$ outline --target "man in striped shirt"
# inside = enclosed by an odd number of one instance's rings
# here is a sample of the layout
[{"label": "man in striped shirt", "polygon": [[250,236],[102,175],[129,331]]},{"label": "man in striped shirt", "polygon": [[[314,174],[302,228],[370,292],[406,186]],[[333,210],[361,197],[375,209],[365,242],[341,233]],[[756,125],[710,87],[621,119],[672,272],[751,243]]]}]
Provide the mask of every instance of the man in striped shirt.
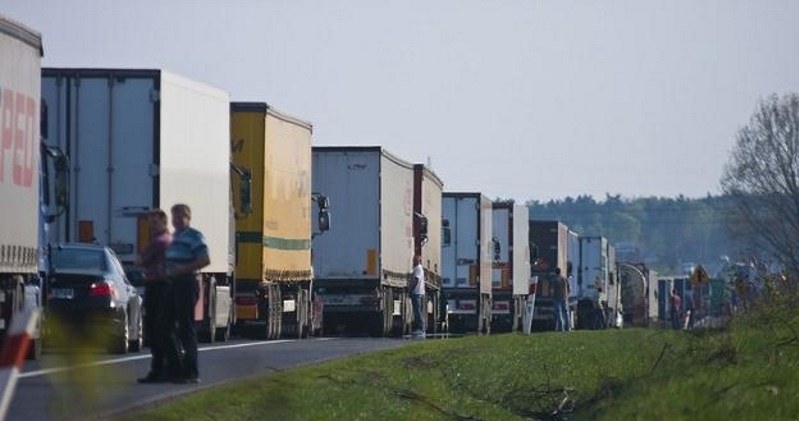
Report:
[{"label": "man in striped shirt", "polygon": [[[173,367],[181,367],[174,375],[173,381],[179,383],[199,383],[198,367],[197,334],[194,317],[194,309],[199,297],[200,270],[210,264],[210,260],[206,243],[203,234],[190,226],[191,212],[189,206],[182,204],[176,204],[171,209],[172,223],[175,229],[172,242],[166,251],[166,271],[171,283],[171,296],[176,326],[175,339],[169,353]],[[184,349],[186,355],[181,359],[178,344]]]}]

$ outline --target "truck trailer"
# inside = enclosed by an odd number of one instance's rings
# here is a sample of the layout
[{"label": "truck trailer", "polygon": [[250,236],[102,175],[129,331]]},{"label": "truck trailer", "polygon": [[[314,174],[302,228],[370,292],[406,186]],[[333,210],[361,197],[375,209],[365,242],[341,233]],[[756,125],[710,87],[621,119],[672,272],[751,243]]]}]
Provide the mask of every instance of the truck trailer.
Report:
[{"label": "truck trailer", "polygon": [[[533,327],[538,330],[555,330],[555,318],[553,300],[555,273],[555,268],[560,268],[562,276],[567,276],[568,256],[568,226],[558,221],[550,221],[530,220],[530,243],[532,263],[531,275],[538,279],[536,290],[535,304],[533,318]],[[569,308],[572,309],[573,303],[569,302]],[[573,319],[571,311],[568,318]]]},{"label": "truck trailer", "polygon": [[361,328],[377,336],[409,333],[412,315],[408,286],[414,248],[413,218],[414,166],[379,147],[365,146],[313,147],[313,192],[324,192],[335,205],[336,223],[330,231],[314,239],[312,246],[312,260],[315,274],[314,290],[323,299],[325,329]]},{"label": "truck trailer", "polygon": [[606,301],[608,297],[609,279],[611,271],[608,255],[608,241],[605,237],[597,236],[581,236],[579,240],[579,254],[577,274],[577,288],[573,291],[577,301],[577,328],[586,329],[597,327],[594,322],[596,297],[601,289]]},{"label": "truck trailer", "polygon": [[[65,181],[67,161],[59,149],[46,147],[41,140],[45,133],[40,130],[42,106],[40,102],[42,41],[39,33],[0,14],[0,79],[0,215],[6,223],[0,224],[0,336],[4,339],[13,319],[18,316],[25,306],[41,307],[43,303],[43,287],[42,276],[47,270],[47,242],[43,236],[50,221],[61,213],[66,205]],[[41,319],[39,317],[28,354],[29,358],[38,358],[41,352]],[[56,178],[49,177],[51,165],[57,171]]]},{"label": "truck trailer", "polygon": [[426,308],[427,322],[426,326],[429,333],[437,333],[441,327],[442,317],[441,272],[441,227],[443,182],[429,167],[422,164],[414,164],[414,192],[413,199],[414,217],[413,221],[414,243],[414,254],[421,256],[425,277]]},{"label": "truck trailer", "polygon": [[644,327],[654,326],[658,316],[658,305],[657,298],[658,278],[656,272],[643,263],[617,262],[619,280],[620,284],[622,309],[624,309],[623,318],[625,325]]},{"label": "truck trailer", "polygon": [[312,210],[311,171],[311,150],[312,124],[281,113],[264,102],[232,102],[231,107],[231,148],[235,169],[232,181],[237,181],[239,173],[247,174],[251,179],[251,197],[244,200],[238,192],[234,196],[239,208],[247,208],[251,199],[252,213],[236,216],[236,263],[237,285],[235,296],[235,309],[237,325],[244,332],[249,331],[245,327],[260,327],[258,336],[273,339],[282,335],[304,337],[322,327],[313,325],[312,304],[313,271],[311,265]]},{"label": "truck trailer", "polygon": [[490,333],[492,316],[492,267],[494,244],[492,225],[492,205],[490,200],[480,193],[470,192],[466,193],[444,192],[442,202],[442,286],[446,302],[448,330],[456,332],[467,332]]},{"label": "truck trailer", "polygon": [[167,210],[176,203],[187,203],[192,211],[192,225],[205,235],[212,264],[202,270],[200,297],[195,313],[201,340],[227,339],[235,316],[232,310],[232,294],[235,289],[230,179],[229,98],[226,92],[162,70],[153,69],[46,68],[42,72],[42,97],[47,106],[48,144],[63,149],[72,165],[69,175],[69,207],[62,218],[55,222],[49,234],[51,241],[99,243],[110,247],[120,259],[130,280],[139,288],[142,284],[140,271],[133,264],[135,257],[149,242],[146,214],[157,207]]},{"label": "truck trailer", "polygon": [[511,201],[497,201],[492,203],[492,232],[497,245],[494,250],[492,269],[492,316],[493,331],[519,331],[522,326],[522,317],[526,308],[526,302],[529,291],[530,265],[529,260],[529,228],[528,209]]}]

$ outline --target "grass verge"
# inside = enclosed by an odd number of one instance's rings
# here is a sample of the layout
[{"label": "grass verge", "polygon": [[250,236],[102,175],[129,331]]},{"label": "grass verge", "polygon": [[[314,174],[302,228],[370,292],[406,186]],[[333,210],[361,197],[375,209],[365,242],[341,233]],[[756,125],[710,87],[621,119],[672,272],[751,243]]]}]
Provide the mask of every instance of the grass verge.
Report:
[{"label": "grass verge", "polygon": [[513,334],[415,342],[401,348],[273,374],[207,390],[144,412],[128,415],[125,419],[180,420],[306,420],[345,419],[354,420],[391,419],[435,420],[590,419],[688,419],[695,420],[718,419],[798,419],[799,408],[799,319],[794,311],[792,317],[782,316],[762,321],[750,317],[721,332],[683,332],[637,329],[538,334],[530,336]]}]

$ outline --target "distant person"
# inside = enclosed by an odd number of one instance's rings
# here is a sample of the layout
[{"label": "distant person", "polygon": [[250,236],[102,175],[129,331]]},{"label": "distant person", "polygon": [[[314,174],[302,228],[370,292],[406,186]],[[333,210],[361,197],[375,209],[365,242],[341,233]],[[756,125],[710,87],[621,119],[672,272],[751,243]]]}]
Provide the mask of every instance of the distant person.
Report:
[{"label": "distant person", "polygon": [[[683,327],[686,330],[693,328],[694,320],[696,316],[696,309],[694,304],[695,300],[692,293],[686,293],[685,302],[684,324]],[[699,288],[696,286],[695,290]]]},{"label": "distant person", "polygon": [[420,339],[425,338],[425,327],[426,317],[424,305],[425,301],[425,284],[424,271],[421,262],[421,256],[414,254],[413,263],[414,266],[409,286],[410,293],[413,312],[413,316],[412,337]]},{"label": "distant person", "polygon": [[606,312],[605,303],[607,299],[601,284],[597,283],[595,290],[595,295],[593,304],[594,312],[592,327],[595,330],[604,329],[607,327],[606,316]]},{"label": "distant person", "polygon": [[681,320],[682,300],[676,288],[673,288],[670,297],[670,308],[672,327],[675,330],[679,330],[681,326]]},{"label": "distant person", "polygon": [[556,267],[555,272],[555,278],[552,284],[553,298],[553,309],[555,316],[555,327],[556,331],[567,331],[571,330],[568,309],[569,285],[567,280],[561,273],[560,267]]},{"label": "distant person", "polygon": [[164,299],[167,287],[165,269],[165,253],[172,241],[172,236],[168,230],[167,214],[162,209],[155,209],[149,213],[147,217],[150,235],[150,243],[135,260],[136,266],[143,268],[145,285],[144,310],[144,323],[152,356],[149,373],[144,377],[137,380],[141,383],[154,383],[167,381],[169,374],[167,370],[165,349],[169,331],[169,326],[164,323],[163,316]]},{"label": "distant person", "polygon": [[[168,355],[170,362],[177,370],[172,376],[172,381],[178,383],[199,383],[197,333],[194,317],[194,310],[199,297],[200,270],[210,264],[209,252],[203,234],[190,226],[191,211],[188,205],[176,204],[171,208],[172,222],[175,229],[172,242],[166,251],[166,259],[167,275],[171,283],[170,296],[172,307],[171,317],[167,317],[167,322],[174,322],[176,329]],[[181,358],[180,346],[186,354]]]}]

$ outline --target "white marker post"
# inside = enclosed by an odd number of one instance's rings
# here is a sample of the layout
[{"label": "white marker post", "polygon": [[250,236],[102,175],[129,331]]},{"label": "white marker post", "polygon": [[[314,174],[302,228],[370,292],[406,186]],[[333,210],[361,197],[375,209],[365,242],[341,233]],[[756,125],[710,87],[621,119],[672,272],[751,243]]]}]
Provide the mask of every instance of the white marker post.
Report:
[{"label": "white marker post", "polygon": [[39,315],[39,308],[27,304],[22,311],[14,316],[0,352],[0,389],[3,393],[0,397],[0,420],[4,420],[14,392],[17,379],[23,366]]},{"label": "white marker post", "polygon": [[526,309],[523,326],[525,335],[531,333],[532,322],[534,313],[535,299],[537,289],[538,277],[536,276],[532,276],[529,281],[528,291],[529,293],[527,298]]}]

